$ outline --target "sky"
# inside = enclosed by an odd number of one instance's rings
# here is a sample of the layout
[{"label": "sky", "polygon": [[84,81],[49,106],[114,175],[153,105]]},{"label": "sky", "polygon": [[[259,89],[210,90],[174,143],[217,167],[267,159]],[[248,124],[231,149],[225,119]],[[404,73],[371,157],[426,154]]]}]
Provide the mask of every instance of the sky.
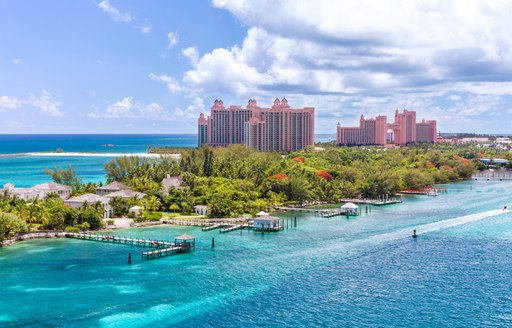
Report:
[{"label": "sky", "polygon": [[186,0],[158,0],[148,1],[126,0],[0,0],[0,133],[197,133],[197,118],[201,112],[207,114],[215,99],[222,99],[225,105],[246,105],[249,99],[256,99],[260,107],[270,107],[274,99],[286,97],[293,108],[316,107],[315,133],[335,134],[337,122],[345,126],[357,126],[359,116],[387,115],[390,122],[396,109],[416,110],[418,119],[436,119],[439,132],[467,132],[501,134],[512,134],[512,0],[351,0]]}]

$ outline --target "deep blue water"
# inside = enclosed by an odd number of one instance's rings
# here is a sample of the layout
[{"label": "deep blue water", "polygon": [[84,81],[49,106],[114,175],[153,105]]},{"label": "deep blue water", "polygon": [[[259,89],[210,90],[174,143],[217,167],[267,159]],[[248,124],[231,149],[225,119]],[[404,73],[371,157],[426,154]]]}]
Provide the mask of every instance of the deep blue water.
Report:
[{"label": "deep blue water", "polygon": [[[54,152],[59,148],[66,152],[124,153],[145,153],[148,147],[160,147],[164,146],[175,147],[197,147],[197,135],[187,134],[151,135],[93,135],[89,134],[83,135],[78,134],[66,135],[0,135],[0,154],[15,154],[33,152]],[[49,176],[43,172],[43,169],[66,168],[70,165],[76,170],[78,176],[85,182],[105,182],[105,174],[102,166],[115,157],[36,157],[32,156],[4,157],[0,156],[0,188],[9,181],[18,187],[28,187],[49,181]],[[336,137],[331,134],[319,134],[315,136],[316,141],[329,141]],[[108,147],[104,145],[113,145],[113,147]]]},{"label": "deep blue water", "polygon": [[[55,152],[59,147],[66,152],[124,153],[145,153],[148,147],[159,147],[163,146],[178,147],[197,147],[197,135],[191,135],[91,135],[87,135],[0,135],[0,154],[14,154],[32,152]],[[102,166],[115,157],[42,157],[38,156],[0,157],[0,187],[9,181],[19,187],[29,187],[36,184],[47,182],[51,178],[42,171],[47,168],[51,169],[55,167],[66,168],[70,165],[76,170],[78,176],[85,182],[105,182],[105,172]],[[109,143],[112,147],[106,147]]]},{"label": "deep blue water", "polygon": [[[145,262],[135,255],[133,265],[126,264],[128,251],[139,255],[140,248],[67,239],[26,241],[0,250],[0,326],[7,327],[69,326],[74,327],[341,327],[512,327],[512,213],[499,210],[505,205],[511,206],[512,181],[471,181],[448,185],[448,193],[437,197],[409,196],[401,204],[384,207],[376,207],[356,218],[321,218],[308,214],[282,214],[283,219],[298,216],[298,227],[272,234],[250,232],[221,234],[217,231],[201,232],[199,228],[155,227],[117,231],[118,234],[168,239],[185,232],[199,237],[196,252]],[[498,215],[459,225],[464,216],[496,209]],[[427,233],[427,224],[439,221],[440,229]],[[416,240],[410,237],[413,228],[420,233]],[[216,239],[215,250],[210,247],[211,237]]]},{"label": "deep blue water", "polygon": [[[67,152],[86,152],[117,153],[135,153],[146,152],[148,147],[160,147],[164,146],[177,147],[197,147],[197,136],[190,134],[156,135],[132,135],[128,134],[124,135],[117,134],[113,135],[99,134],[70,134],[64,135],[60,134],[50,135],[35,134],[31,135],[22,134],[12,135],[5,135],[0,134],[0,154],[20,153],[31,152],[53,152],[60,148]],[[109,144],[114,147],[105,147]]]}]

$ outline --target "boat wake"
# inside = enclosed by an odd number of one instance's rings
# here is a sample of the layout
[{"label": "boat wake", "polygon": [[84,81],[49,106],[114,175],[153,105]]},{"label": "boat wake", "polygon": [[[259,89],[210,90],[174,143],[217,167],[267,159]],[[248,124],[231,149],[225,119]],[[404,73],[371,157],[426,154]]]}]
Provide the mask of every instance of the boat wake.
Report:
[{"label": "boat wake", "polygon": [[405,236],[410,236],[412,232],[412,228],[416,230],[417,235],[433,232],[437,231],[441,229],[449,228],[468,223],[478,221],[483,219],[500,215],[506,213],[511,212],[507,209],[499,209],[468,215],[459,217],[426,224],[417,226],[414,226],[396,231],[372,236],[368,239],[373,239],[381,241],[389,241],[401,238]]}]

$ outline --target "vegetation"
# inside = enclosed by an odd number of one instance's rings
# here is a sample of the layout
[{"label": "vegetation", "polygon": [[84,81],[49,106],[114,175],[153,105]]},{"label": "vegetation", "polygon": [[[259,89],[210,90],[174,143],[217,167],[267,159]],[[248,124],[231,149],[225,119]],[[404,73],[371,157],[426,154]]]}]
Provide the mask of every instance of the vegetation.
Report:
[{"label": "vegetation", "polygon": [[17,233],[23,232],[27,230],[27,226],[25,221],[14,214],[10,213],[0,212],[0,242],[2,242],[6,239],[8,239]]},{"label": "vegetation", "polygon": [[[120,180],[140,191],[153,196],[151,211],[161,210],[186,214],[191,213],[194,205],[202,204],[210,206],[211,216],[234,216],[244,213],[254,214],[263,209],[282,203],[311,203],[317,201],[338,202],[340,198],[362,197],[375,198],[385,194],[392,196],[401,190],[422,188],[437,183],[445,183],[469,178],[474,170],[487,168],[477,160],[483,157],[505,157],[511,155],[495,149],[482,150],[474,145],[453,146],[440,144],[434,145],[413,145],[409,147],[387,149],[374,147],[337,147],[332,143],[318,144],[323,150],[308,149],[288,154],[258,152],[240,145],[234,145],[224,148],[203,147],[199,149],[153,148],[153,153],[180,153],[181,161],[166,159],[117,158],[105,166],[108,181]],[[160,181],[167,175],[182,175],[185,189],[171,189],[168,194],[163,194]]]},{"label": "vegetation", "polygon": [[[208,205],[211,217],[224,217],[237,216],[244,213],[255,214],[279,204],[309,204],[320,201],[327,202],[338,202],[342,198],[362,197],[367,198],[376,198],[382,195],[392,196],[401,190],[418,189],[437,183],[445,183],[469,178],[473,171],[487,169],[487,165],[480,162],[481,158],[504,158],[512,161],[512,153],[492,148],[480,148],[475,145],[415,145],[399,148],[357,147],[337,147],[332,143],[317,144],[317,148],[282,154],[276,152],[264,153],[239,145],[233,145],[225,148],[175,149],[170,148],[152,149],[151,152],[180,153],[181,160],[162,158],[119,157],[105,164],[106,182],[119,181],[149,195],[143,199],[130,199],[114,198],[111,202],[116,216],[127,215],[128,208],[135,205],[143,206],[145,210],[136,221],[149,221],[160,220],[164,212],[172,212],[172,216],[192,214],[194,205]],[[11,234],[26,228],[78,230],[102,228],[102,204],[85,204],[80,210],[65,206],[59,197],[51,196],[43,200],[35,199],[27,202],[4,194],[0,196],[0,211],[3,215],[0,230],[1,238],[6,238]],[[95,192],[96,184],[84,184],[76,175],[76,171],[70,168],[46,170],[56,182],[73,186],[73,195]],[[172,188],[164,193],[161,182],[167,175],[182,176],[184,188]]]},{"label": "vegetation", "polygon": [[103,226],[102,218],[103,214],[103,208],[100,203],[94,204],[85,204],[81,209],[75,209],[69,206],[64,205],[63,201],[56,195],[50,195],[43,200],[35,199],[28,202],[21,199],[4,194],[0,196],[0,212],[9,213],[14,215],[20,220],[26,224],[28,230],[40,229],[59,230],[63,230],[67,227],[75,227],[82,230],[97,229]]}]

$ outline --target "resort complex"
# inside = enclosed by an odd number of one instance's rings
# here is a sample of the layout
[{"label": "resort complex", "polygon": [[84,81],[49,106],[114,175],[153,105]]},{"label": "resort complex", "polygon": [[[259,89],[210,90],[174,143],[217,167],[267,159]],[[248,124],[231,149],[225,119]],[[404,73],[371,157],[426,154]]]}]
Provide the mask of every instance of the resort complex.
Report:
[{"label": "resort complex", "polygon": [[246,107],[236,106],[230,106],[226,108],[221,100],[215,100],[209,116],[200,115],[198,122],[198,145],[225,146],[232,144],[242,144],[261,151],[297,151],[314,145],[314,117],[315,109],[311,107],[296,109],[290,107],[286,98],[275,100],[271,108],[260,108],[254,99],[250,99]]},{"label": "resort complex", "polygon": [[388,142],[397,145],[405,145],[410,143],[419,142],[431,143],[435,142],[437,137],[436,124],[435,120],[423,120],[419,123],[416,122],[416,112],[405,110],[401,113],[396,109],[394,123],[387,123],[387,116],[377,116],[376,118],[366,119],[361,114],[359,127],[343,127],[338,122],[336,139],[337,145],[386,145]]}]

